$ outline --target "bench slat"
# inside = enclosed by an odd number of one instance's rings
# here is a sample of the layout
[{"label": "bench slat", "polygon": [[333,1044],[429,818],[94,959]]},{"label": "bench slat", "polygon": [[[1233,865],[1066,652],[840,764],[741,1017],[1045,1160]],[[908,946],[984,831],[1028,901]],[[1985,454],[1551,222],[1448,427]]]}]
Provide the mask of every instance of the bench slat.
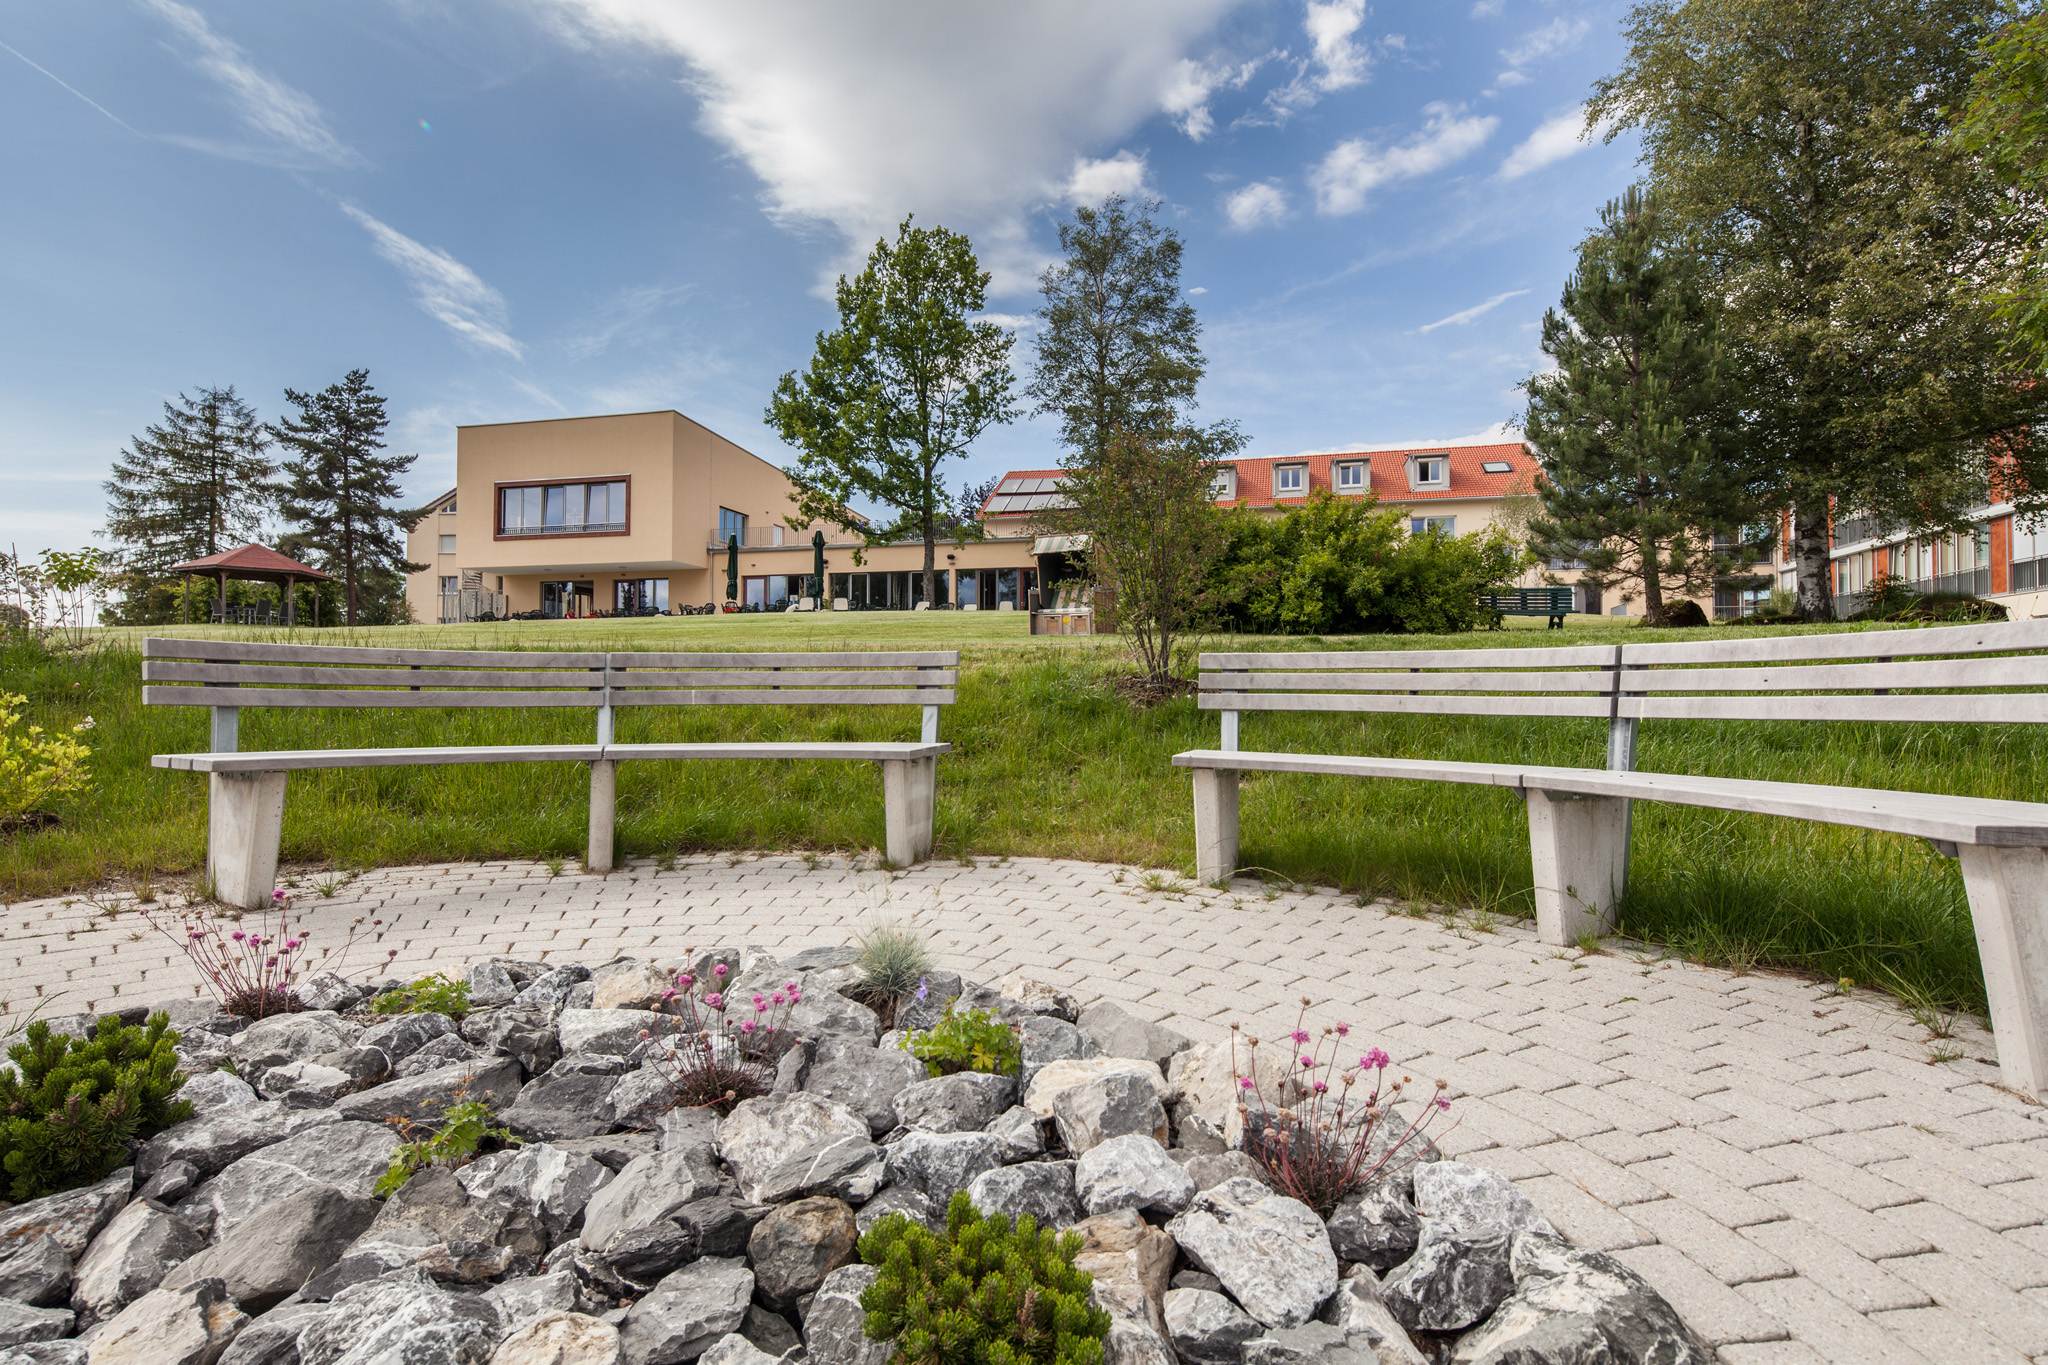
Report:
[{"label": "bench slat", "polygon": [[545,669],[523,670],[470,670],[441,668],[323,667],[196,663],[177,661],[144,660],[144,682],[237,683],[243,686],[270,684],[310,686],[485,687],[602,687],[604,674],[599,670]]},{"label": "bench slat", "polygon": [[144,686],[143,704],[239,707],[372,707],[395,708],[477,707],[599,707],[606,704],[603,690],[517,690],[487,691],[426,689],[418,692],[390,690],[334,690],[189,686]]},{"label": "bench slat", "polygon": [[262,663],[345,664],[396,666],[488,667],[509,668],[604,668],[608,656],[602,652],[416,650],[347,646],[317,646],[154,637],[144,639],[144,658],[246,660]]},{"label": "bench slat", "polygon": [[607,760],[774,759],[883,760],[932,757],[951,752],[949,743],[891,742],[764,742],[760,743],[671,743],[619,744],[607,746],[603,754]]},{"label": "bench slat", "polygon": [[1539,673],[1515,672],[1491,673],[1266,673],[1228,672],[1202,673],[1200,683],[1202,690],[1252,691],[1275,690],[1365,691],[1578,692],[1612,693],[1616,674],[1612,671]]},{"label": "bench slat", "polygon": [[1793,721],[1798,720],[1949,723],[2048,723],[2048,693],[1986,693],[1982,694],[1923,694],[1878,696],[1862,695],[1711,697],[1622,696],[1617,703],[1617,714],[1623,718],[1660,719]]},{"label": "bench slat", "polygon": [[959,673],[952,669],[906,670],[706,670],[676,671],[612,669],[607,675],[611,686],[619,688],[653,689],[715,687],[851,686],[856,687],[889,686],[956,687]]},{"label": "bench slat", "polygon": [[1793,665],[1773,668],[1739,667],[1720,669],[1626,669],[1621,674],[1622,693],[1679,691],[1726,692],[1817,691],[1846,689],[1969,688],[2048,686],[2048,654],[1900,661],[1896,662]]},{"label": "bench slat", "polygon": [[694,669],[757,668],[877,668],[958,667],[959,651],[757,653],[648,653],[614,652],[608,658],[613,669],[645,668]]},{"label": "bench slat", "polygon": [[2048,617],[2026,621],[1978,623],[1958,626],[1869,630],[1851,633],[1635,644],[1622,646],[1624,667],[1670,664],[1698,664],[1924,656],[1997,652],[2048,648]]},{"label": "bench slat", "polygon": [[734,689],[641,690],[616,688],[609,693],[609,704],[615,707],[667,705],[686,706],[767,705],[893,705],[924,706],[956,704],[957,692],[951,688],[905,689],[847,689],[784,687],[774,691],[766,688]]},{"label": "bench slat", "polygon": [[1469,670],[1484,668],[1584,668],[1615,667],[1621,646],[1589,645],[1542,648],[1335,652],[1202,653],[1198,658],[1202,670],[1264,671],[1268,670],[1298,672],[1307,670],[1445,668]]},{"label": "bench slat", "polygon": [[1611,696],[1569,697],[1497,695],[1451,695],[1393,696],[1326,694],[1204,692],[1198,697],[1199,710],[1420,713],[1424,714],[1574,717],[1611,718],[1613,703]]},{"label": "bench slat", "polygon": [[604,757],[603,747],[595,745],[538,745],[413,748],[407,749],[275,751],[163,754],[152,756],[152,766],[170,770],[205,772],[237,772],[519,762],[592,762]]}]

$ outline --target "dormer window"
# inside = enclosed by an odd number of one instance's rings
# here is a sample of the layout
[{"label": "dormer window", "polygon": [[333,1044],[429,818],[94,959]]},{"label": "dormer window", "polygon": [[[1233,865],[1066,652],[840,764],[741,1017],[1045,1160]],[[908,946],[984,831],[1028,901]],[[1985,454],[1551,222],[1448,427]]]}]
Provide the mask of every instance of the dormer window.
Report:
[{"label": "dormer window", "polygon": [[1223,502],[1235,501],[1237,494],[1237,473],[1234,467],[1225,467],[1217,469],[1212,484],[1212,497],[1214,501]]},{"label": "dormer window", "polygon": [[1301,496],[1306,492],[1307,478],[1307,466],[1298,465],[1283,465],[1275,467],[1275,479],[1274,490],[1275,496]]},{"label": "dormer window", "polygon": [[1335,486],[1338,493],[1361,494],[1369,488],[1369,465],[1364,461],[1340,462],[1335,467]]},{"label": "dormer window", "polygon": [[1448,457],[1446,453],[1411,455],[1406,462],[1408,476],[1411,490],[1417,491],[1449,488]]}]

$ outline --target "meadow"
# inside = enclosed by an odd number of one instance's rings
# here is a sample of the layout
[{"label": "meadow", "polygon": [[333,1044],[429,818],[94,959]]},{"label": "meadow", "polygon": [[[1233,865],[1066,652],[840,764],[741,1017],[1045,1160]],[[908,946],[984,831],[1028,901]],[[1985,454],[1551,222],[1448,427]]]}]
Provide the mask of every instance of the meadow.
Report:
[{"label": "meadow", "polygon": [[[1192,873],[1193,843],[1188,777],[1167,762],[1177,750],[1216,745],[1219,722],[1186,698],[1136,707],[1113,686],[1132,666],[1116,638],[1031,638],[1022,615],[861,613],[547,622],[298,632],[301,642],[490,648],[654,650],[960,648],[961,701],[943,714],[935,857],[1061,856]],[[1918,840],[1789,820],[1638,803],[1623,932],[1736,971],[1779,968],[1885,987],[1927,1008],[1984,1008],[1984,989],[1957,866]],[[139,631],[102,631],[81,651],[14,650],[0,657],[0,688],[30,696],[29,720],[54,727],[92,715],[94,789],[57,807],[56,823],[0,835],[0,898],[8,901],[165,881],[195,873],[204,859],[205,780],[149,767],[150,754],[206,747],[205,710],[140,705]],[[1336,885],[1364,899],[1387,896],[1416,913],[1453,913],[1469,933],[1533,911],[1525,816],[1513,792],[1445,784],[1246,774],[1241,860],[1271,883]],[[520,857],[575,861],[585,840],[587,775],[571,764],[294,772],[286,809],[283,857],[299,870]],[[1668,721],[1643,728],[1637,764],[1648,770],[2038,799],[2048,790],[2048,738],[2027,727]],[[646,763],[621,765],[618,840],[622,856],[659,857],[700,850],[867,851],[882,842],[879,776],[865,763]],[[1606,727],[1599,721],[1261,714],[1244,720],[1246,748],[1601,766]],[[243,749],[590,741],[591,715],[548,710],[250,711],[242,714]],[[919,718],[910,708],[622,710],[618,740],[915,739]],[[1508,631],[1454,637],[1208,638],[1207,649],[1484,648],[1689,636],[1588,619],[1560,633],[1519,621]],[[281,639],[278,630],[157,628],[147,633]]]}]

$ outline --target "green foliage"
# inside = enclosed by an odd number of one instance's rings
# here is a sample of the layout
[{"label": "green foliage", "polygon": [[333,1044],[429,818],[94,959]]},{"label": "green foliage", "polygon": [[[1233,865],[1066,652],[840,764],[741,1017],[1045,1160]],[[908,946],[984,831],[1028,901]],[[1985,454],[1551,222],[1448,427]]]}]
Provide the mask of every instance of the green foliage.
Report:
[{"label": "green foliage", "polygon": [[0,1177],[7,1199],[26,1200],[100,1180],[128,1161],[127,1142],[146,1138],[193,1115],[190,1102],[174,1098],[184,1081],[167,1015],[157,1013],[142,1027],[123,1027],[115,1016],[102,1016],[92,1037],[80,1040],[53,1034],[45,1021],[36,1020],[6,1053],[15,1067],[0,1071]]},{"label": "green foliage", "polygon": [[1079,1234],[1039,1228],[1032,1217],[982,1216],[963,1190],[953,1195],[943,1235],[896,1213],[877,1222],[857,1245],[863,1262],[881,1267],[878,1279],[861,1296],[867,1338],[897,1343],[892,1365],[1100,1365],[1111,1320],[1107,1311],[1089,1304],[1093,1276],[1073,1266],[1083,1243]]},{"label": "green foliage", "polygon": [[2000,621],[2008,619],[2007,609],[2001,604],[1987,601],[1965,593],[1921,594],[1912,589],[1902,575],[1887,573],[1875,576],[1858,596],[1861,608],[1847,619],[1858,621],[1961,624],[1982,621]]},{"label": "green foliage", "polygon": [[2035,1],[2027,14],[2017,0],[2006,0],[2004,21],[1983,43],[1984,66],[1975,75],[1972,103],[1961,131],[1963,144],[1981,153],[1994,174],[2013,192],[2005,207],[2012,216],[2031,225],[2031,263],[2019,282],[1997,298],[2001,316],[2015,325],[2021,347],[2031,352],[2035,365],[2048,372],[2048,213],[2044,213],[2044,200],[2048,200],[2048,10]]},{"label": "green foliage", "polygon": [[85,763],[90,751],[76,736],[92,727],[90,718],[56,734],[47,734],[40,724],[18,728],[21,719],[19,712],[29,699],[17,693],[0,692],[0,828],[44,807],[52,799],[84,792],[93,782]]},{"label": "green foliage", "polygon": [[454,981],[441,974],[433,974],[378,996],[369,1007],[370,1012],[381,1015],[398,1015],[419,1012],[441,1013],[459,1021],[469,1010],[469,987],[466,982]]},{"label": "green foliage", "polygon": [[1230,628],[1250,633],[1464,632],[1489,622],[1477,603],[1479,594],[1501,590],[1526,567],[1527,557],[1506,535],[1492,531],[1453,536],[1438,528],[1411,535],[1401,509],[1380,507],[1374,495],[1339,498],[1320,488],[1306,502],[1275,519],[1241,507],[1222,513],[1230,545],[1211,576],[1212,592]]},{"label": "green foliage", "polygon": [[136,576],[127,585],[131,597],[146,592],[151,581],[170,576],[171,566],[232,549],[258,538],[272,494],[268,481],[275,467],[267,457],[269,436],[253,408],[230,387],[200,387],[195,400],[181,393],[175,403],[165,402],[163,423],[148,427],[117,456],[106,489],[109,499],[106,533],[122,550],[123,566]]},{"label": "green foliage", "polygon": [[907,924],[883,923],[861,932],[857,938],[857,966],[862,974],[856,988],[867,1000],[892,1001],[910,995],[936,967],[923,935]]},{"label": "green foliage", "polygon": [[[821,521],[858,534],[870,545],[920,538],[924,548],[925,600],[933,600],[936,542],[953,509],[941,466],[959,456],[990,426],[1013,420],[1010,334],[993,321],[972,319],[984,309],[989,273],[981,270],[968,238],[944,228],[915,229],[907,216],[894,243],[878,240],[861,274],[838,282],[839,329],[819,335],[808,371],[786,373],[777,384],[764,420],[801,453],[790,475],[800,488],[794,528]],[[853,510],[859,502],[876,502],[897,514],[887,525],[874,525]]]},{"label": "green foliage", "polygon": [[932,1077],[971,1071],[1002,1075],[1016,1075],[1021,1069],[1021,1042],[1014,1028],[993,1019],[986,1009],[971,1009],[961,1013],[950,1007],[945,1017],[930,1031],[905,1037],[899,1045],[926,1063]]},{"label": "green foliage", "polygon": [[451,1106],[442,1114],[438,1131],[401,1143],[393,1152],[389,1167],[373,1189],[376,1196],[387,1198],[399,1191],[415,1174],[433,1165],[460,1167],[474,1159],[481,1144],[518,1145],[522,1142],[507,1129],[492,1122],[496,1117],[486,1103],[470,1101]]},{"label": "green foliage", "polygon": [[[1632,587],[1641,590],[1650,624],[1665,624],[1666,597],[1699,597],[1759,557],[1770,527],[1742,536],[1743,523],[1762,520],[1743,467],[1734,370],[1726,354],[1718,310],[1696,286],[1684,259],[1667,253],[1661,209],[1638,187],[1631,187],[1601,213],[1601,227],[1580,243],[1578,265],[1558,308],[1545,312],[1541,345],[1557,366],[1524,382],[1530,400],[1522,425],[1542,456],[1545,478],[1538,489],[1545,513],[1530,525],[1530,547],[1539,558],[1578,559],[1584,566],[1582,581],[1595,588]],[[1716,553],[1717,534],[1735,542],[1734,553]]]}]

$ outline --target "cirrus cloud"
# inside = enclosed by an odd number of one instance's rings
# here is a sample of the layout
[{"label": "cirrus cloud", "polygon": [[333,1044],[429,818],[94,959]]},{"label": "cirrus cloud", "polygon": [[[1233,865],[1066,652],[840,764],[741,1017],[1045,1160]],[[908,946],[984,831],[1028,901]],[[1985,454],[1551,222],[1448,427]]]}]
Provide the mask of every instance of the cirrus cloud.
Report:
[{"label": "cirrus cloud", "polygon": [[1421,177],[1460,160],[1484,144],[1500,121],[1494,116],[1466,116],[1460,108],[1442,101],[1425,105],[1426,123],[1422,130],[1398,144],[1387,147],[1361,136],[1338,144],[1309,175],[1316,193],[1319,213],[1342,216],[1363,209],[1372,191],[1394,182]]}]

